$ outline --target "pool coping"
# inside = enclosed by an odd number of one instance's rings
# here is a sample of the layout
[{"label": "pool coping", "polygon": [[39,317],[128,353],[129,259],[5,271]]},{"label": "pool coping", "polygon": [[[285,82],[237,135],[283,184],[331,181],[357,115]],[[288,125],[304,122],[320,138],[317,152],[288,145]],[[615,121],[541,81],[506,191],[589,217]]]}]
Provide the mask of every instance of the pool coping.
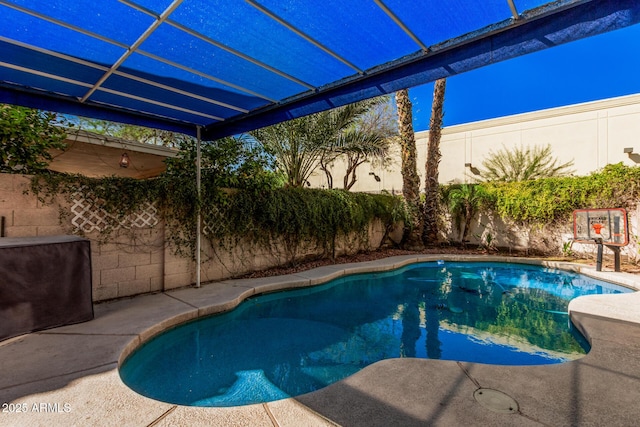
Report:
[{"label": "pool coping", "polygon": [[[90,322],[62,327],[14,338],[0,344],[0,360],[6,362],[11,358],[17,362],[3,363],[0,378],[0,403],[24,404],[29,411],[0,413],[0,426],[5,418],[9,423],[37,425],[83,425],[89,422],[94,425],[265,425],[337,425],[342,423],[370,425],[378,407],[363,405],[358,409],[341,407],[347,402],[335,396],[350,396],[354,389],[360,390],[353,396],[354,402],[363,399],[361,389],[369,391],[381,390],[382,396],[391,391],[397,379],[386,375],[399,369],[396,375],[401,377],[406,372],[427,370],[431,381],[449,382],[437,375],[466,373],[465,387],[478,388],[479,384],[468,370],[487,371],[492,365],[463,364],[458,362],[392,359],[379,362],[334,385],[306,395],[275,402],[232,408],[194,408],[158,402],[133,393],[120,379],[116,369],[131,352],[149,339],[167,329],[196,318],[233,309],[248,297],[262,293],[317,285],[345,275],[393,270],[413,263],[442,260],[446,262],[464,261],[521,263],[571,271],[640,290],[640,276],[625,273],[597,272],[593,267],[568,262],[516,257],[476,255],[405,255],[358,263],[331,265],[289,275],[250,279],[227,280],[204,285],[200,288],[187,288],[111,302],[96,305],[96,319]],[[574,323],[591,342],[593,351],[583,359],[599,360],[600,353],[593,348],[605,348],[608,344],[600,344],[599,325],[617,322],[633,335],[634,327],[640,323],[640,292],[619,295],[597,295],[575,298],[569,305],[570,315]],[[476,419],[484,417],[492,423],[512,423],[513,419],[501,418],[483,408],[468,407],[468,398],[457,403]],[[403,410],[388,405],[390,414],[383,422],[391,422],[405,416]],[[424,420],[415,414],[403,420],[403,424]],[[42,403],[51,405],[44,412],[32,410]],[[89,348],[85,353],[74,351],[74,346]],[[373,400],[379,404],[392,397],[379,397]],[[448,414],[460,421],[461,414]],[[410,409],[415,402],[406,402],[405,406]],[[631,344],[630,351],[640,351]],[[520,367],[517,378],[523,377]]]}]

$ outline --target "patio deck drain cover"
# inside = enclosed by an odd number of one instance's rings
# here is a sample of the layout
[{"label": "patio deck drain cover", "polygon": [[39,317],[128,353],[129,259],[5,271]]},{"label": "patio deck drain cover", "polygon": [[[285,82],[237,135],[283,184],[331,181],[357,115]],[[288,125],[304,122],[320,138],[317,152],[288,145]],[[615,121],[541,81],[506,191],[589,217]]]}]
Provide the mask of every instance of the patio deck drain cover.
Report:
[{"label": "patio deck drain cover", "polygon": [[492,411],[500,413],[517,413],[518,409],[518,404],[514,399],[504,393],[497,390],[485,388],[479,388],[474,393],[474,399],[484,407]]}]

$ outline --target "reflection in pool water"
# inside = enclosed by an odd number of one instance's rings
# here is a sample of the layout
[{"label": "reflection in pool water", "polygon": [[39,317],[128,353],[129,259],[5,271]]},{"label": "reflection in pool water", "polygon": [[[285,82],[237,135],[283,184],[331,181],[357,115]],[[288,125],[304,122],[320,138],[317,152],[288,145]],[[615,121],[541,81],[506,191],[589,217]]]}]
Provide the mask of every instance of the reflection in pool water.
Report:
[{"label": "reflection in pool water", "polygon": [[182,325],[157,337],[132,354],[121,367],[121,377],[130,387],[144,395],[171,403],[200,406],[231,406],[270,401],[313,391],[340,380],[379,360],[398,357],[432,358],[496,364],[524,365],[558,363],[584,356],[586,345],[583,339],[572,330],[567,313],[568,302],[579,295],[630,292],[625,288],[575,274],[520,264],[435,262],[415,264],[394,271],[347,276],[320,286],[264,295],[249,299],[231,312]]}]

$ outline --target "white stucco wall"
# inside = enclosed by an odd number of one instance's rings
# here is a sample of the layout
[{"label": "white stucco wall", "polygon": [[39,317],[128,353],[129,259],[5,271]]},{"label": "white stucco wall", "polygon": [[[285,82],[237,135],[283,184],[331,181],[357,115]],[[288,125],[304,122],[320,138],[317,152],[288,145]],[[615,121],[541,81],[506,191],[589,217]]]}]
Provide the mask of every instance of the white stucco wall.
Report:
[{"label": "white stucco wall", "polygon": [[[443,129],[441,144],[440,183],[448,183],[453,181],[470,182],[473,176],[465,164],[470,162],[473,167],[481,167],[483,161],[490,152],[506,147],[518,146],[551,145],[554,154],[562,164],[573,159],[575,175],[585,175],[609,164],[621,162],[631,166],[640,163],[640,155],[630,156],[624,153],[624,148],[631,147],[635,153],[640,153],[640,94],[585,103],[448,127]],[[386,169],[376,165],[365,164],[359,167],[358,180],[351,191],[377,192],[383,190],[400,192],[402,188],[399,156],[397,147],[390,165]],[[428,137],[428,131],[415,133],[418,153],[418,171],[423,177]],[[345,165],[338,161],[333,167],[334,187],[341,188]],[[313,187],[326,187],[326,179],[320,170],[309,180]],[[370,171],[381,177],[378,183]]]}]

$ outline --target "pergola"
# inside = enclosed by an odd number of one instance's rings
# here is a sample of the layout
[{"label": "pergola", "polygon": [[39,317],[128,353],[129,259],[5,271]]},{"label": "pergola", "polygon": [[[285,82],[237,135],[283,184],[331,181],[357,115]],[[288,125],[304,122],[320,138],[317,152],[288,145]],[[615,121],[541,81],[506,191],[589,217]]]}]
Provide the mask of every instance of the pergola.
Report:
[{"label": "pergola", "polygon": [[429,82],[525,54],[624,27],[640,22],[640,1],[636,0],[255,0],[0,0],[0,102],[180,132],[209,141]]},{"label": "pergola", "polygon": [[640,3],[636,0],[347,0],[72,0],[0,0],[0,102],[181,132],[195,136],[201,128],[201,138],[211,140],[421,84],[514,57],[640,22]]}]

